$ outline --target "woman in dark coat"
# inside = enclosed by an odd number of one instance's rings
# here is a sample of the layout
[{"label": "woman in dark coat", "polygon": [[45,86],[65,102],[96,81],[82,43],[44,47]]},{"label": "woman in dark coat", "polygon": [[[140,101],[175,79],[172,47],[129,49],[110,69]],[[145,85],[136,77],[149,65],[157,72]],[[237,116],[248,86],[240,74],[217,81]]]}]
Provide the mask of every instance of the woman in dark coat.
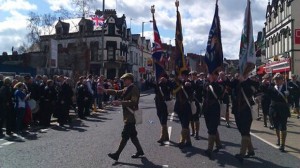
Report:
[{"label": "woman in dark coat", "polygon": [[287,99],[289,95],[289,91],[287,89],[286,84],[284,84],[283,76],[279,73],[274,75],[275,86],[270,88],[269,93],[271,100],[270,110],[270,114],[273,119],[274,125],[274,127],[276,131],[277,139],[277,145],[280,145],[280,148],[279,148],[281,152],[285,152],[285,142],[287,134],[287,118],[290,117],[290,113],[289,106]]},{"label": "woman in dark coat", "polygon": [[54,86],[54,81],[52,80],[47,80],[46,85],[43,89],[42,92],[41,98],[43,102],[42,107],[41,115],[41,119],[40,123],[41,125],[46,127],[50,126],[51,116],[53,114],[55,107],[55,106],[57,99],[57,92]]},{"label": "woman in dark coat", "polygon": [[262,92],[261,103],[263,115],[264,127],[267,127],[267,117],[269,116],[270,125],[270,129],[273,129],[273,123],[272,119],[269,115],[269,109],[271,101],[270,95],[268,95],[268,90],[271,86],[271,82],[270,81],[268,73],[267,75],[263,76],[263,78],[262,82],[260,86],[260,91]]},{"label": "woman in dark coat", "polygon": [[189,125],[191,120],[192,114],[190,102],[191,103],[193,99],[193,92],[194,92],[192,88],[191,81],[188,79],[189,71],[186,70],[182,72],[181,77],[182,79],[177,81],[177,88],[175,89],[176,95],[176,99],[175,103],[174,112],[177,114],[181,124],[182,129],[181,132],[180,140],[177,147],[181,148],[188,147],[192,146],[190,135]]},{"label": "woman in dark coat", "polygon": [[218,75],[217,73],[213,73],[208,75],[208,78],[209,82],[204,85],[203,96],[204,94],[203,111],[203,112],[205,119],[206,126],[208,130],[208,147],[206,151],[205,152],[207,156],[211,159],[212,152],[214,145],[215,141],[217,145],[217,152],[221,147],[218,130],[218,126],[220,122],[220,103],[219,101],[222,95],[222,89],[220,85],[219,85],[217,81]]},{"label": "woman in dark coat", "polygon": [[[233,90],[232,97],[233,97],[232,106],[232,113],[234,114],[237,127],[242,137],[241,142],[240,153],[235,155],[236,158],[241,162],[243,162],[243,158],[246,157],[254,156],[255,155],[254,150],[251,139],[250,132],[251,127],[253,118],[252,117],[252,107],[250,106],[254,105],[254,101],[252,97],[254,96],[255,90],[257,90],[259,86],[259,82],[253,80],[247,77],[245,78],[241,76],[237,79],[233,80],[231,86]],[[246,154],[247,149],[248,153]]]},{"label": "woman in dark coat", "polygon": [[[167,124],[168,116],[168,111],[167,106],[165,102],[171,100],[171,93],[174,87],[174,82],[172,82],[169,80],[167,74],[159,79],[158,83],[149,83],[149,86],[154,88],[155,94],[155,98],[154,98],[158,117],[161,125],[161,134],[160,139],[156,142],[161,143],[162,143],[165,141],[169,141],[169,137]],[[172,111],[174,108],[175,107],[172,107]]]}]

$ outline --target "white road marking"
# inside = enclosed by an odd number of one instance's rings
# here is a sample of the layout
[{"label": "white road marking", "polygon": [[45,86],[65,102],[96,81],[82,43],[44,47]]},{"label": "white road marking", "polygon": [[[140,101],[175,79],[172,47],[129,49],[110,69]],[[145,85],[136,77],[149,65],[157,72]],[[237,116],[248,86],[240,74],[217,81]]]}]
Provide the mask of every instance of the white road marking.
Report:
[{"label": "white road marking", "polygon": [[279,147],[275,145],[270,142],[265,140],[257,135],[251,132],[250,131],[250,135],[251,135],[262,141],[271,146],[278,149]]},{"label": "white road marking", "polygon": [[[251,135],[262,141],[267,144],[277,149],[279,148],[279,147],[272,143],[260,137],[254,133],[250,132],[250,136]],[[230,122],[233,123],[235,125],[237,124],[234,122]],[[221,117],[221,118],[225,120],[225,118]]]},{"label": "white road marking", "polygon": [[170,119],[171,123],[174,119],[175,112],[174,114],[174,111],[171,115]]},{"label": "white road marking", "polygon": [[[172,127],[168,127],[169,141],[171,138]],[[170,146],[170,142],[168,141],[163,144],[167,147],[169,147]]]},{"label": "white road marking", "polygon": [[169,166],[167,165],[162,165],[162,167],[166,167],[167,168]]},{"label": "white road marking", "polygon": [[14,143],[15,142],[6,142],[0,145],[5,146],[6,146]]}]

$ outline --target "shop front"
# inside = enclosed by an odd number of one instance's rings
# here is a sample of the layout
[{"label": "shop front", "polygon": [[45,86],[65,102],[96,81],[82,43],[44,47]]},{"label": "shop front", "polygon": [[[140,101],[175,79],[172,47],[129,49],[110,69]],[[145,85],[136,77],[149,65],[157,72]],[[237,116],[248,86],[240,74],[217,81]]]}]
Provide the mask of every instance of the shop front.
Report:
[{"label": "shop front", "polygon": [[290,60],[289,58],[286,59],[274,62],[268,63],[265,65],[264,69],[265,73],[275,74],[276,73],[280,73],[287,77],[291,75],[291,71]]}]

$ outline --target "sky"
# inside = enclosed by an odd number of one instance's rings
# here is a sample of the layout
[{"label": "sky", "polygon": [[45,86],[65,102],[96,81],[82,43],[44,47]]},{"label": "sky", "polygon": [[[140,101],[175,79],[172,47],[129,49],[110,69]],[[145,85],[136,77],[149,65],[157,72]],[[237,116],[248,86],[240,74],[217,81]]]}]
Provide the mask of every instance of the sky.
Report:
[{"label": "sky", "polygon": [[[124,14],[126,18],[127,27],[131,29],[132,34],[142,34],[142,22],[144,22],[144,36],[153,41],[153,33],[151,20],[152,20],[151,6],[155,4],[155,18],[160,35],[163,43],[171,43],[174,47],[175,43],[175,36],[176,14],[175,0],[105,0],[105,9],[116,9],[119,18]],[[5,51],[10,54],[13,46],[16,51],[20,45],[27,44],[26,35],[28,33],[27,22],[29,12],[33,12],[37,14],[41,14],[53,13],[62,7],[74,13],[74,6],[72,6],[71,0],[0,0],[0,54]],[[185,53],[204,54],[206,48],[209,30],[210,30],[215,9],[216,0],[179,0],[179,11],[181,15],[183,34],[183,42]],[[221,25],[222,40],[224,57],[228,59],[238,59],[241,34],[243,27],[243,21],[247,0],[219,0],[219,14]],[[256,38],[258,31],[262,31],[264,26],[266,9],[269,0],[251,0],[251,8],[253,23],[254,40]],[[92,0],[91,4],[90,13],[92,13],[97,9],[102,10],[103,0]]]}]

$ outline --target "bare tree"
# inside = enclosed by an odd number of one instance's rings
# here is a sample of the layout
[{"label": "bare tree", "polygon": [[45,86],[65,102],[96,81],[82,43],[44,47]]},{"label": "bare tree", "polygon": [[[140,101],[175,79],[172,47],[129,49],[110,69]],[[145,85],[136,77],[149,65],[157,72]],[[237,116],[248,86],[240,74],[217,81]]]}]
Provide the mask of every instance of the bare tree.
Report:
[{"label": "bare tree", "polygon": [[54,29],[55,28],[53,24],[57,19],[58,18],[54,15],[50,13],[42,15],[32,12],[30,12],[29,15],[28,23],[27,28],[29,29],[29,33],[27,35],[27,40],[33,44],[39,44],[40,42],[40,36],[43,35],[49,35]]},{"label": "bare tree", "polygon": [[96,10],[93,7],[95,2],[97,1],[95,0],[72,0],[72,4],[75,8],[74,7],[76,14],[77,12],[77,16],[80,16],[85,17],[90,15],[91,14],[91,10]]}]

